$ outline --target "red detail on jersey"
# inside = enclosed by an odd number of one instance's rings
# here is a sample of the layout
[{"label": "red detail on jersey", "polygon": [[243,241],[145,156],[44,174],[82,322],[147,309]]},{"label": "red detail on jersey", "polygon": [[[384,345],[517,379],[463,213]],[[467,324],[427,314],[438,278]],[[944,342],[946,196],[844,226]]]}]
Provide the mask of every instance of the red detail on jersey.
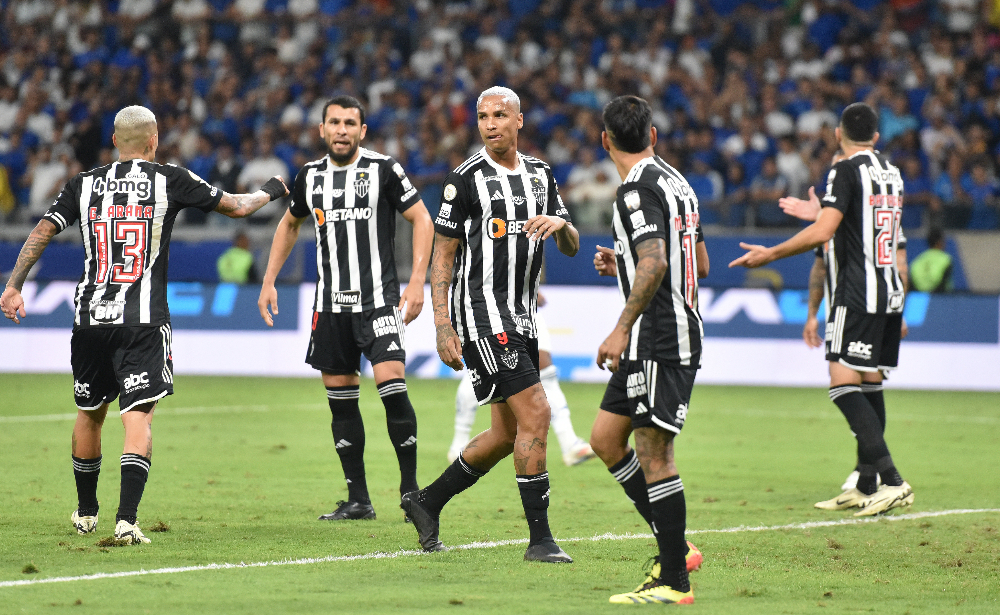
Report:
[{"label": "red detail on jersey", "polygon": [[501,345],[506,345],[508,342],[508,337],[505,331],[504,332],[496,335],[496,336],[498,340]]},{"label": "red detail on jersey", "polygon": [[313,331],[315,331],[317,324],[319,313],[314,311],[314,315],[312,319],[312,323],[311,327]]}]

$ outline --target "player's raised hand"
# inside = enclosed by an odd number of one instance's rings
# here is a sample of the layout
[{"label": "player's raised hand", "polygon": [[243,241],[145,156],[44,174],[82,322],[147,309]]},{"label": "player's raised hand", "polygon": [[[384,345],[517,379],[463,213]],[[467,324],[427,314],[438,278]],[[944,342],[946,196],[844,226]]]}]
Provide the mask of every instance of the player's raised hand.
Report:
[{"label": "player's raised hand", "polygon": [[2,309],[3,315],[17,324],[21,324],[18,316],[23,319],[26,315],[23,297],[19,291],[12,287],[7,287],[0,296],[0,309]]},{"label": "player's raised hand", "polygon": [[538,241],[543,241],[562,228],[567,224],[566,220],[557,216],[539,215],[529,219],[525,224],[523,228],[525,235],[530,239],[534,239]]},{"label": "player's raised hand", "polygon": [[780,208],[787,214],[802,220],[813,222],[818,218],[821,208],[820,202],[815,192],[815,188],[810,185],[808,201],[795,197],[784,197],[780,198],[778,203]]},{"label": "player's raised hand", "polygon": [[450,323],[436,324],[436,331],[437,349],[440,359],[447,365],[456,371],[461,371],[464,367],[462,360],[462,351],[461,344],[456,332]]},{"label": "player's raised hand", "polygon": [[748,251],[747,253],[729,263],[729,268],[740,266],[751,268],[756,268],[768,264],[774,260],[771,254],[771,249],[764,246],[744,243],[740,242],[740,247]]},{"label": "player's raised hand", "polygon": [[823,344],[823,340],[818,334],[818,328],[819,324],[815,315],[807,318],[806,322],[803,329],[803,339],[808,346],[812,348],[818,348]]},{"label": "player's raised hand", "polygon": [[277,299],[277,293],[276,288],[272,285],[263,285],[261,291],[258,301],[258,307],[262,318],[269,327],[273,327],[272,311],[274,316],[279,313]]},{"label": "player's raised hand", "polygon": [[412,284],[408,284],[401,294],[401,298],[398,307],[403,316],[404,325],[407,325],[418,317],[422,310],[424,303],[424,290],[423,285]]},{"label": "player's raised hand", "polygon": [[594,267],[600,276],[609,276],[613,277],[617,275],[616,256],[613,249],[597,245],[597,251],[594,256]]}]

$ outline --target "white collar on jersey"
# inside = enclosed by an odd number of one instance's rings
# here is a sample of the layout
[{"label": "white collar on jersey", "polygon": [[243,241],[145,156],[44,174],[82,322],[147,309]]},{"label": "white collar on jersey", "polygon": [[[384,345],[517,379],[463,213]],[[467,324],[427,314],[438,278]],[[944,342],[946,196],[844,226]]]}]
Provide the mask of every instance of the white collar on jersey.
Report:
[{"label": "white collar on jersey", "polygon": [[357,168],[358,163],[368,150],[365,148],[359,146],[357,158],[350,164],[343,166],[336,165],[330,158],[329,153],[325,156],[329,161],[328,168],[334,172],[340,172],[350,170]]},{"label": "white collar on jersey", "polygon": [[516,175],[521,173],[524,165],[523,156],[520,152],[517,152],[518,166],[512,170],[500,165],[493,160],[484,145],[481,149],[480,152],[485,160],[501,174],[505,174]]}]

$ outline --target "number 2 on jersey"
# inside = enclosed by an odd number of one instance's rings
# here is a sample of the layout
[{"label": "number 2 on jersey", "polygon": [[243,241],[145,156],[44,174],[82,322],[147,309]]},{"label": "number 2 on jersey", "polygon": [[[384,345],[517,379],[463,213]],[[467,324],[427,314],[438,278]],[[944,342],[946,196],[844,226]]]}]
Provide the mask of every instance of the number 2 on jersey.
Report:
[{"label": "number 2 on jersey", "polygon": [[901,216],[901,210],[893,207],[879,207],[874,209],[874,225],[877,230],[876,243],[876,264],[880,267],[892,266],[894,262],[895,250],[895,244]]},{"label": "number 2 on jersey", "polygon": [[96,239],[96,252],[98,267],[96,282],[102,284],[107,281],[110,269],[110,282],[116,284],[132,284],[141,277],[145,268],[145,254],[147,246],[147,223],[143,221],[117,220],[93,222],[93,229]]}]

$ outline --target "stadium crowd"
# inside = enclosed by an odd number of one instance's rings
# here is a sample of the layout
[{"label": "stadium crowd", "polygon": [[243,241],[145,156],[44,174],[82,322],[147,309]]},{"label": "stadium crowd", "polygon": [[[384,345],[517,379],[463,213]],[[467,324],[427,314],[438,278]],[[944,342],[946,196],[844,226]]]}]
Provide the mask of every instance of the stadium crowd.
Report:
[{"label": "stadium crowd", "polygon": [[[288,178],[324,150],[317,129],[324,100],[339,92],[356,96],[368,105],[366,145],[400,160],[434,214],[445,174],[481,146],[475,128],[475,96],[490,85],[505,85],[520,93],[525,119],[519,149],[550,162],[581,231],[606,230],[618,177],[600,146],[601,108],[616,94],[637,93],[652,102],[659,135],[656,151],[685,174],[701,199],[703,223],[742,227],[795,224],[776,206],[778,197],[824,191],[826,171],[836,147],[832,130],[847,103],[865,100],[880,110],[879,145],[902,170],[907,187],[903,226],[1000,229],[1000,2],[981,0],[749,0],[486,0],[409,2],[332,0],[23,0],[3,2],[0,48],[0,214],[17,223],[39,219],[69,176],[115,159],[110,143],[115,112],[129,104],[142,104],[155,112],[159,121],[161,162],[177,162],[230,193],[252,191],[274,174]],[[204,216],[189,215],[184,224],[205,224]]]}]

